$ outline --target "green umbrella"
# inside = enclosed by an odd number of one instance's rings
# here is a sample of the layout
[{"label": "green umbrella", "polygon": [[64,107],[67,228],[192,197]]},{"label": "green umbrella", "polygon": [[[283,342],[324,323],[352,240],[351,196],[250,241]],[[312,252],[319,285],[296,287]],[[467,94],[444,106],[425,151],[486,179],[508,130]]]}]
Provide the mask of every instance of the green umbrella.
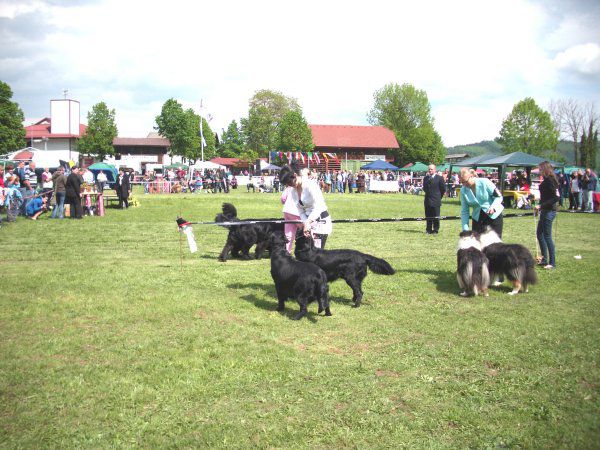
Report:
[{"label": "green umbrella", "polygon": [[565,166],[564,169],[565,174],[570,174],[579,170],[585,171],[585,169],[581,167],[575,166]]},{"label": "green umbrella", "polygon": [[426,172],[428,169],[428,165],[425,164],[420,162],[415,162],[412,166],[400,168],[399,171],[418,172]]},{"label": "green umbrella", "polygon": [[109,183],[113,183],[117,179],[118,175],[118,170],[113,166],[103,162],[97,162],[87,167],[96,177],[100,171],[105,172]]}]

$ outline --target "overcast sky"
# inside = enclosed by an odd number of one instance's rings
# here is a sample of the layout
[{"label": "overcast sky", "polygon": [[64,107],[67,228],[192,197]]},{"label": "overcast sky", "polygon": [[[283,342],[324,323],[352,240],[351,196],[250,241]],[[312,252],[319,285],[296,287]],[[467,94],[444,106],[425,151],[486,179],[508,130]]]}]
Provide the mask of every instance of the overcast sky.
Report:
[{"label": "overcast sky", "polygon": [[305,0],[301,2],[221,0],[213,1],[34,0],[30,1],[0,0],[0,80],[9,84],[28,121],[50,115],[49,99],[62,98],[62,90],[69,88],[69,97],[81,102],[81,122],[87,122],[87,111],[101,100],[114,109],[120,137],[144,137],[152,130],[163,103],[171,97],[198,112],[202,98],[205,114],[212,115],[211,127],[220,133],[232,120],[247,116],[249,98],[259,89],[274,89],[297,99],[309,124],[367,125],[366,116],[372,106],[374,92],[388,83],[409,83],[427,92],[438,132],[447,146],[472,143],[497,137],[501,124],[515,103],[529,96],[545,109],[551,99],[572,98],[600,105],[600,1],[519,0],[357,1]]}]

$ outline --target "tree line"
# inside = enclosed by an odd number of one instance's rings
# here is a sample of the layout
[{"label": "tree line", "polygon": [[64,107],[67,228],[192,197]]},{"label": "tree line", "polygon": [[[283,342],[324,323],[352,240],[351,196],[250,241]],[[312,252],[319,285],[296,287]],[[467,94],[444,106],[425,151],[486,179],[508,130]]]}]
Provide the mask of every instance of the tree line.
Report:
[{"label": "tree line", "polygon": [[[298,100],[273,90],[259,90],[250,98],[247,117],[231,121],[220,137],[211,128],[205,117],[201,117],[190,108],[184,109],[180,102],[172,98],[165,102],[155,119],[157,132],[170,141],[169,153],[191,161],[219,156],[253,160],[267,155],[271,150],[308,152],[314,149],[312,135]],[[575,164],[595,167],[598,143],[598,117],[593,104],[584,104],[572,99],[551,101],[549,111],[540,108],[532,98],[526,98],[514,105],[510,114],[503,120],[499,134],[495,141],[503,153],[520,151],[560,161],[564,159],[557,150],[560,137],[572,140]],[[390,83],[375,91],[372,109],[366,114],[369,124],[384,126],[394,132],[400,148],[392,151],[396,164],[418,161],[433,163],[442,163],[447,152],[436,129],[427,93],[409,84]],[[115,120],[115,110],[110,108],[102,101],[89,110],[87,132],[78,142],[78,152],[101,159],[116,154],[112,143],[118,132]],[[0,80],[0,156],[25,146],[25,132],[22,125],[24,114],[12,99],[12,91],[8,85]]]}]

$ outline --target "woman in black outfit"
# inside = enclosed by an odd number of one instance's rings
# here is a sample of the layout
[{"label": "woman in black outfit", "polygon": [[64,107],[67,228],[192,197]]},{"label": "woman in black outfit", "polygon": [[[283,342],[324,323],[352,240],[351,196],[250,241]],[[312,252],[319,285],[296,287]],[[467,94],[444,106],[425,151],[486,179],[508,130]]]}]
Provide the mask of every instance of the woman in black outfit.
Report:
[{"label": "woman in black outfit", "polygon": [[552,237],[552,224],[556,214],[557,204],[559,200],[558,190],[559,184],[555,174],[553,168],[549,162],[545,161],[539,165],[539,169],[540,175],[544,178],[539,187],[540,193],[540,203],[535,207],[539,212],[539,220],[537,228],[537,237],[540,247],[542,255],[542,261],[538,264],[547,269],[552,269],[556,266],[555,253],[555,246]]}]

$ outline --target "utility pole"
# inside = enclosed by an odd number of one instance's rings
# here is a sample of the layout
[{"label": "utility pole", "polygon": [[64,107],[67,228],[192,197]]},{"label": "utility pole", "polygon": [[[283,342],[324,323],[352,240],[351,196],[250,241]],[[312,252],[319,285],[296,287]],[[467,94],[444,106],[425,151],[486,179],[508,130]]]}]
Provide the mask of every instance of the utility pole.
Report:
[{"label": "utility pole", "polygon": [[201,161],[204,162],[204,147],[203,128],[203,118],[202,116],[203,102],[201,98],[200,107],[200,127],[201,147]]}]

